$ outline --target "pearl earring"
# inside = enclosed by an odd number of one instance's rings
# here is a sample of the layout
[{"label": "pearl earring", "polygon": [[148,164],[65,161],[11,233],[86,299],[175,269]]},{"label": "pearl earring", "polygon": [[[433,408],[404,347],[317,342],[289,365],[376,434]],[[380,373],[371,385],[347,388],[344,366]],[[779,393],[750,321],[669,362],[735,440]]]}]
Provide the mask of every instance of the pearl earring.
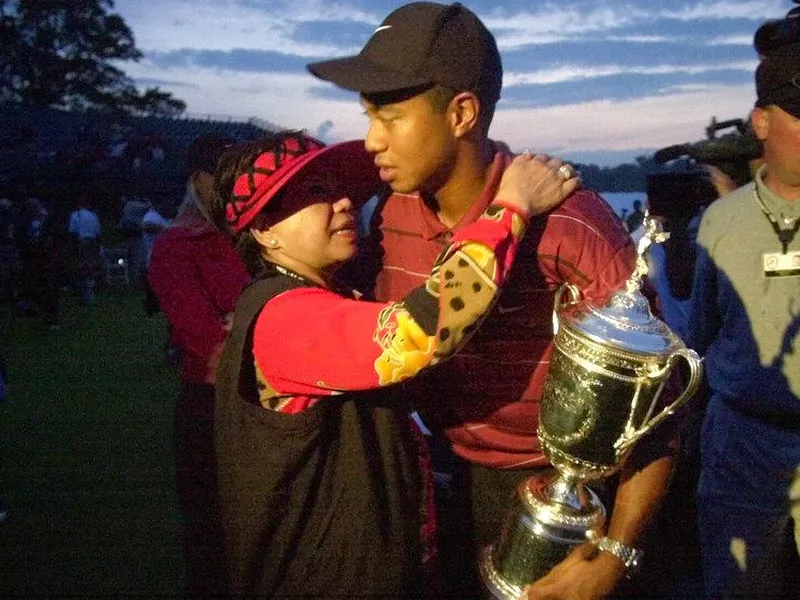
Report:
[{"label": "pearl earring", "polygon": [[278,244],[278,240],[274,239],[270,239],[272,240],[269,240],[268,245],[272,247],[276,247]]}]

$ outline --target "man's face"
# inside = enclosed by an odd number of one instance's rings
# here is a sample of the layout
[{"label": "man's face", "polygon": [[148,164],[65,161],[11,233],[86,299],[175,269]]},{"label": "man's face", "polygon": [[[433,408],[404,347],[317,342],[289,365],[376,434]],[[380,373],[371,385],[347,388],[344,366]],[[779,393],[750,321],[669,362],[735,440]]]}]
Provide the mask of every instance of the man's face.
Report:
[{"label": "man's face", "polygon": [[800,183],[800,120],[775,105],[771,105],[765,108],[755,108],[753,115],[754,131],[764,144],[764,158],[770,172],[776,176],[786,185],[798,187]]},{"label": "man's face", "polygon": [[455,157],[457,140],[450,125],[450,110],[436,111],[427,95],[423,93],[405,99],[388,103],[377,104],[362,96],[361,102],[369,119],[369,128],[365,143],[367,150],[375,155],[375,163],[380,168],[380,178],[396,192],[405,193],[420,191],[435,194],[449,179]]}]

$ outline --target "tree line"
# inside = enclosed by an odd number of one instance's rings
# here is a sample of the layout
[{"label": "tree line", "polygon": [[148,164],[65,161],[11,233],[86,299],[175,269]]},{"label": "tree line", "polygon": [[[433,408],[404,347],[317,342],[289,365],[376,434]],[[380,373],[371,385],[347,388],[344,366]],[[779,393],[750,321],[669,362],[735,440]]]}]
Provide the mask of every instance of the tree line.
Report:
[{"label": "tree line", "polygon": [[187,104],[156,87],[139,90],[130,77],[114,65],[114,61],[139,61],[143,55],[136,47],[133,34],[120,15],[113,13],[113,0],[0,0],[0,101],[21,103],[32,106],[84,110],[90,109],[122,112],[137,115],[177,116],[185,110]]}]

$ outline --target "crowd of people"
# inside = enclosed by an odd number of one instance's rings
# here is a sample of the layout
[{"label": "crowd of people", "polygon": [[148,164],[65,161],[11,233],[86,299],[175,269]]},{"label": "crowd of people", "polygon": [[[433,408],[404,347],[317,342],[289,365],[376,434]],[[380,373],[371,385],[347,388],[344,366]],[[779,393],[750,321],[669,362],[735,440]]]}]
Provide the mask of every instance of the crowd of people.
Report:
[{"label": "crowd of people", "polygon": [[[61,303],[64,292],[72,292],[83,305],[90,306],[96,301],[96,289],[104,284],[110,284],[106,275],[110,268],[124,266],[124,282],[126,286],[140,287],[146,283],[146,269],[155,236],[167,226],[176,204],[173,199],[152,201],[141,197],[120,200],[120,218],[116,223],[103,223],[88,196],[77,194],[72,203],[74,210],[64,212],[62,206],[32,196],[21,200],[13,196],[0,198],[0,291],[3,300],[13,306],[20,315],[41,316],[47,329],[57,331],[61,326]],[[111,256],[110,250],[123,247],[124,251]],[[123,264],[114,266],[111,262],[120,260]]]},{"label": "crowd of people", "polygon": [[[391,11],[357,55],[308,64],[311,75],[358,94],[368,120],[364,140],[327,145],[298,131],[277,132],[247,143],[215,134],[200,135],[186,151],[186,194],[172,221],[156,206],[130,198],[119,220],[153,311],[162,310],[180,358],[180,391],[173,418],[179,505],[183,516],[186,594],[278,597],[487,598],[478,567],[484,549],[497,541],[519,483],[551,467],[536,433],[553,344],[552,312],[558,288],[567,284],[580,291],[580,301],[599,306],[627,282],[637,263],[636,245],[646,218],[657,218],[674,236],[650,255],[650,309],[704,358],[707,385],[687,413],[667,420],[640,441],[603,490],[610,516],[601,537],[576,548],[520,592],[521,599],[677,596],[697,593],[712,597],[797,597],[800,585],[800,237],[800,44],[789,44],[759,57],[751,126],[765,150],[751,182],[735,189],[718,178],[719,197],[706,210],[669,215],[639,202],[624,220],[560,158],[526,151],[516,156],[488,133],[501,92],[503,67],[494,37],[477,16],[463,5],[414,2]],[[697,525],[684,530],[698,548],[700,584],[690,592],[658,582],[681,562],[650,563],[641,548],[675,543],[675,524],[658,513],[670,509],[676,469],[693,472],[689,514]],[[14,226],[3,224],[3,256],[13,251],[42,273],[57,261],[50,232],[45,207],[29,199]],[[76,287],[83,302],[91,304],[102,228],[86,202],[81,200],[68,222],[78,261]],[[3,288],[16,302],[21,289],[51,325],[58,324],[58,302],[41,290]],[[676,371],[661,400],[670,402],[681,374]]]}]

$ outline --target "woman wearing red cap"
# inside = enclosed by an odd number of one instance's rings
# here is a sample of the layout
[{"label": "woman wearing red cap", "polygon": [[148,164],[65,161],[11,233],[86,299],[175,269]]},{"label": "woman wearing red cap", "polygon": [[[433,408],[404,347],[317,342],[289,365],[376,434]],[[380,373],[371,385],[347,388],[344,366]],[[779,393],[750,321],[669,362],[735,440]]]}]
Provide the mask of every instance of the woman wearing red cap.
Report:
[{"label": "woman wearing red cap", "polygon": [[578,186],[578,180],[563,181],[549,157],[523,155],[506,171],[497,196],[481,219],[460,231],[444,249],[425,284],[398,302],[384,304],[354,300],[354,293],[336,283],[336,270],[357,252],[355,207],[376,193],[381,182],[362,141],[326,146],[301,134],[289,133],[228,151],[220,161],[215,180],[218,208],[236,234],[237,247],[255,279],[238,300],[232,331],[217,371],[215,428],[218,474],[229,572],[234,593],[310,597],[419,597],[426,593],[425,563],[430,564],[432,527],[424,454],[400,382],[443,360],[459,348],[491,306],[509,270],[529,217],[550,209]]}]

